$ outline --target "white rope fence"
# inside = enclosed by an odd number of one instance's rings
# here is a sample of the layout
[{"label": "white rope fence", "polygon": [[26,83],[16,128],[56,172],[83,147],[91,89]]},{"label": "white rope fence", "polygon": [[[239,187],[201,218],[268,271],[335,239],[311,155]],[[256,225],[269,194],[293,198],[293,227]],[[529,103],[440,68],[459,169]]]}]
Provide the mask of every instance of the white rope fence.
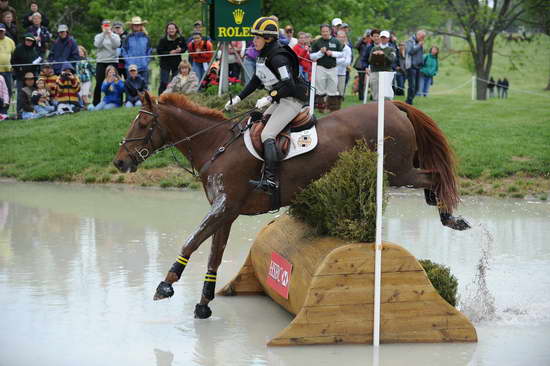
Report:
[{"label": "white rope fence", "polygon": [[[88,58],[82,59],[92,63],[115,63],[121,60],[141,59],[154,58],[189,55],[211,53],[217,53],[216,49],[211,51],[204,51],[188,52],[172,54],[154,55],[135,56],[127,57],[121,56],[117,56],[110,61],[97,61],[97,59],[92,59]],[[82,60],[73,60],[45,62],[41,61],[37,62],[22,64],[0,64],[0,67],[12,67],[35,66],[39,66],[47,64],[47,65],[62,64],[68,63],[75,64]],[[39,59],[43,59],[40,56]]]}]

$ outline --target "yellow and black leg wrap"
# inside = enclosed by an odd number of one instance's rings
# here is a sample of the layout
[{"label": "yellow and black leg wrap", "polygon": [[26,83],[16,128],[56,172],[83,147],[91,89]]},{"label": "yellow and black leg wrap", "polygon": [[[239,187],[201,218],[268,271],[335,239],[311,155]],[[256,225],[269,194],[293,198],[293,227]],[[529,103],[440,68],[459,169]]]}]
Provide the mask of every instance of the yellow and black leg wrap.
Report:
[{"label": "yellow and black leg wrap", "polygon": [[175,273],[179,279],[188,262],[189,259],[179,255],[176,261],[172,266],[169,272]]},{"label": "yellow and black leg wrap", "polygon": [[207,299],[211,301],[212,300],[214,299],[215,295],[216,276],[216,272],[210,271],[209,270],[205,276],[205,277],[202,295]]}]

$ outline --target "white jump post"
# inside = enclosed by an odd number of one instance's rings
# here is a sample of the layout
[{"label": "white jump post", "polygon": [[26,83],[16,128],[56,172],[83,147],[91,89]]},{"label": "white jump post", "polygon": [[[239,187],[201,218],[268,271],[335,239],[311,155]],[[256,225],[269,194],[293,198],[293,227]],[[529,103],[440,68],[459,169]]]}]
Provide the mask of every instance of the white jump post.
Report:
[{"label": "white jump post", "polygon": [[373,343],[373,346],[378,347],[380,342],[380,311],[381,307],[380,303],[381,299],[381,266],[382,234],[382,213],[383,191],[383,182],[384,134],[384,106],[386,90],[386,78],[393,74],[390,72],[379,72],[378,89],[378,122],[377,145],[377,195],[376,200],[377,204],[376,217],[375,257],[375,264],[374,303]]},{"label": "white jump post", "polygon": [[309,112],[310,116],[313,115],[315,106],[314,106],[316,91],[315,93],[316,72],[317,66],[317,62],[313,60],[312,65],[312,73],[310,85],[310,91],[309,100],[310,110]]},{"label": "white jump post", "polygon": [[368,100],[368,94],[369,78],[368,69],[365,69],[365,76],[364,74],[365,79],[364,96],[363,100],[363,104],[366,104]]},{"label": "white jump post", "polygon": [[[229,51],[228,42],[222,42],[221,49],[222,49],[221,60],[219,80],[218,96],[221,96],[228,91],[229,84],[228,81],[228,63]],[[205,73],[208,71],[206,69]]]}]

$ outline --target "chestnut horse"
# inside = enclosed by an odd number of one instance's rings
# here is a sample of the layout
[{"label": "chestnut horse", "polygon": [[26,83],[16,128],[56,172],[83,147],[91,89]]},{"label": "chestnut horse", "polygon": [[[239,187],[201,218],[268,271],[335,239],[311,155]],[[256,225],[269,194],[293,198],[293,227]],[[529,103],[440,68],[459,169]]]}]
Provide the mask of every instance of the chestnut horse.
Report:
[{"label": "chestnut horse", "polygon": [[[197,105],[182,95],[166,94],[156,99],[146,92],[143,97],[143,106],[134,120],[113,162],[121,172],[134,172],[139,164],[161,148],[175,146],[198,172],[211,208],[198,227],[186,240],[177,259],[155,292],[154,300],[166,298],[174,294],[172,284],[178,281],[191,255],[208,238],[213,235],[211,250],[201,299],[195,310],[195,318],[207,318],[212,314],[208,304],[214,297],[216,274],[221,262],[232,224],[239,215],[255,215],[270,211],[272,202],[268,194],[254,191],[248,180],[259,179],[263,164],[247,151],[240,129],[226,120],[222,112]],[[463,230],[470,227],[464,219],[451,215],[459,201],[453,154],[445,137],[432,119],[418,109],[401,102],[385,102],[385,170],[389,172],[390,186],[406,186],[424,189],[427,203],[438,207],[442,224],[454,229]],[[373,150],[377,146],[377,103],[352,106],[323,117],[317,123],[318,145],[313,151],[282,162],[280,169],[280,206],[288,206],[297,192],[309,183],[325,174],[337,160],[339,153],[351,148],[359,139],[365,139]]]}]

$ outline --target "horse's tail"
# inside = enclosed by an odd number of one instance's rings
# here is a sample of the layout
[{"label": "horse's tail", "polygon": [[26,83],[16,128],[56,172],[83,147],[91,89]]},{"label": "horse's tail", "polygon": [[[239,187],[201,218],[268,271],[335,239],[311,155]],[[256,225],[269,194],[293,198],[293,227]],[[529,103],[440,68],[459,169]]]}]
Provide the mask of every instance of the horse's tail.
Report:
[{"label": "horse's tail", "polygon": [[460,200],[458,186],[456,170],[455,155],[445,136],[433,119],[418,109],[410,105],[400,101],[393,101],[393,104],[406,113],[414,128],[415,132],[418,151],[418,160],[421,168],[429,171],[436,175],[436,184],[433,188],[439,200],[440,208],[447,212],[451,213],[457,207]]}]

